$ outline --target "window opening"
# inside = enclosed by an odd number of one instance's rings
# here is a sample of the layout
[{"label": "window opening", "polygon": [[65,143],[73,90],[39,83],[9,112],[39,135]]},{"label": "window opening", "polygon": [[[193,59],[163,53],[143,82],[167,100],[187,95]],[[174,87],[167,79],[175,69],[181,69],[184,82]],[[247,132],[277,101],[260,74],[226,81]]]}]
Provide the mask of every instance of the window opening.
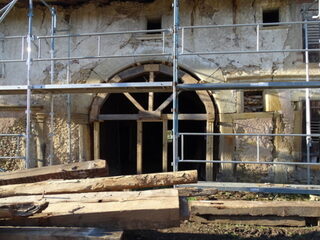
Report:
[{"label": "window opening", "polygon": [[[162,29],[162,19],[160,18],[149,18],[151,19],[147,19],[147,30],[155,30]],[[147,34],[159,34],[162,32],[150,32]]]},{"label": "window opening", "polygon": [[[276,23],[280,22],[280,13],[279,9],[265,9],[267,10],[263,10],[263,23]],[[278,24],[275,24],[273,25],[268,25],[263,27],[266,27],[278,26]]]},{"label": "window opening", "polygon": [[263,99],[263,91],[244,91],[244,112],[263,112],[264,108]]}]

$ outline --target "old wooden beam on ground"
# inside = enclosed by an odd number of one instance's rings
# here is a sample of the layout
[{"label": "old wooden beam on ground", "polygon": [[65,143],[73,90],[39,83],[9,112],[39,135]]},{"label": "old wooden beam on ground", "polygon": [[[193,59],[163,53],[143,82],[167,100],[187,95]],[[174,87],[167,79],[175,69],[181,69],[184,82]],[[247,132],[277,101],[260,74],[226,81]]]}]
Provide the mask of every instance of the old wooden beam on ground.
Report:
[{"label": "old wooden beam on ground", "polygon": [[223,216],[271,216],[288,217],[292,216],[307,217],[320,217],[320,202],[312,201],[240,201],[227,200],[223,201],[189,201],[189,207],[191,215],[198,216],[204,215]]},{"label": "old wooden beam on ground", "polygon": [[67,240],[121,240],[123,235],[123,231],[112,231],[107,229],[91,228],[85,228],[63,227],[6,227],[0,226],[0,239],[11,240],[62,240],[60,239]]},{"label": "old wooden beam on ground", "polygon": [[12,219],[8,218],[0,220],[0,225],[15,226],[31,226],[92,227],[104,227],[114,229],[148,229],[163,228],[179,226],[180,222],[178,190],[174,189],[162,189],[158,190],[153,190],[125,192],[104,192],[94,193],[68,194],[41,196],[19,196],[4,198],[0,199],[0,204],[19,203],[34,201],[43,199],[49,204],[42,212],[26,218]]},{"label": "old wooden beam on ground", "polygon": [[194,221],[204,223],[228,224],[254,225],[257,226],[280,226],[301,227],[306,226],[306,223],[305,218],[301,217],[289,217],[267,216],[215,216],[211,215],[209,216],[192,216],[192,221]]},{"label": "old wooden beam on ground", "polygon": [[180,197],[191,197],[208,196],[213,195],[218,193],[218,190],[213,188],[206,188],[188,187],[179,187],[177,188]]},{"label": "old wooden beam on ground", "polygon": [[178,184],[193,183],[197,182],[197,170],[192,170],[190,171],[185,171],[162,173],[148,174],[108,177],[88,179],[64,180],[53,180],[34,183],[0,186],[0,197],[16,196],[21,195],[53,194],[70,193],[100,192],[105,191],[120,191],[128,189],[137,189],[157,187],[170,186]]},{"label": "old wooden beam on ground", "polygon": [[30,183],[48,180],[49,179],[76,179],[92,177],[99,177],[108,176],[108,166],[105,160],[97,160],[93,161],[79,162],[68,164],[57,165],[31,169],[8,172],[4,172],[0,173],[0,185]]}]

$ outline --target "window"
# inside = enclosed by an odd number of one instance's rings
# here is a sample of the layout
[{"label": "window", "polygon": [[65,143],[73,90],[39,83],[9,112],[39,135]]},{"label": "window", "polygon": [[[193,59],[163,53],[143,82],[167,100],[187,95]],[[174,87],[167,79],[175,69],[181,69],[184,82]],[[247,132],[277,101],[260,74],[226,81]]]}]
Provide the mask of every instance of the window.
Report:
[{"label": "window", "polygon": [[[279,8],[275,9],[267,9],[263,10],[263,23],[276,23],[280,22],[280,13]],[[278,25],[278,24],[273,24],[275,25],[269,25],[263,27],[279,26]]]},{"label": "window", "polygon": [[[147,30],[155,30],[162,29],[162,21],[161,17],[159,18],[151,18],[147,19]],[[147,33],[150,34],[159,34],[162,32],[150,32],[152,33]]]},{"label": "window", "polygon": [[252,91],[244,91],[244,95],[243,93],[244,98],[243,103],[244,101],[244,112],[263,112],[264,108],[263,99],[263,91],[254,90]]}]

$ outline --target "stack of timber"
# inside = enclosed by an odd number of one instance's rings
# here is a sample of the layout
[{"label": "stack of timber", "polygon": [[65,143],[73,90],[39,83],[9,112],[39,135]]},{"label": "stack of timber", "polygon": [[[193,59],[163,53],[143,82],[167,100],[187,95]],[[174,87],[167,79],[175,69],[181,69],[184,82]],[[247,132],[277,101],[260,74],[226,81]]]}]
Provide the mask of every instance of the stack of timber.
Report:
[{"label": "stack of timber", "polygon": [[273,226],[304,226],[311,222],[316,225],[320,216],[320,202],[314,201],[245,201],[241,200],[237,201],[233,200],[228,200],[220,201],[217,200],[213,201],[193,201],[189,202],[190,219],[194,221],[207,222],[243,224]]},{"label": "stack of timber", "polygon": [[[52,172],[47,172],[38,177],[33,170],[25,170],[20,180],[14,180],[24,182],[27,176],[35,182],[14,184],[0,186],[0,226],[9,226],[0,228],[0,240],[7,234],[14,234],[13,226],[19,226],[22,231],[35,231],[20,226],[53,227],[101,227],[115,230],[138,229],[154,229],[178,226],[180,222],[179,191],[173,188],[141,191],[141,189],[150,188],[169,187],[178,184],[197,183],[197,171],[188,171],[108,177],[104,177],[80,179],[56,179],[37,182],[45,176],[53,176]],[[55,167],[56,178],[65,178],[66,173],[70,176],[79,176],[71,170],[67,173],[66,166]],[[81,168],[81,176],[90,175],[91,167],[87,169]],[[37,170],[42,174],[46,171]]]}]

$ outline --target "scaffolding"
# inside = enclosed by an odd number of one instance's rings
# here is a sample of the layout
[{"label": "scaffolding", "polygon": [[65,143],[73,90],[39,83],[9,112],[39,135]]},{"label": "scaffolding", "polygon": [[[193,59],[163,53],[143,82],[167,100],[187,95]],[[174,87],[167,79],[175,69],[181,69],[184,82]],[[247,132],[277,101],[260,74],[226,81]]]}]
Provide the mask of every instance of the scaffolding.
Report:
[{"label": "scaffolding", "polygon": [[[311,137],[320,137],[320,134],[312,134],[310,122],[310,88],[320,89],[320,81],[310,81],[309,70],[309,52],[320,52],[320,49],[308,49],[308,40],[306,40],[304,49],[262,49],[260,39],[261,28],[274,25],[276,23],[259,23],[191,26],[181,26],[179,20],[180,16],[179,0],[173,0],[173,22],[172,27],[165,29],[105,32],[73,34],[57,34],[57,18],[56,9],[47,4],[44,0],[40,1],[49,9],[51,16],[51,34],[46,36],[34,36],[33,31],[33,0],[29,0],[28,21],[28,35],[0,37],[0,40],[21,40],[21,53],[19,58],[11,59],[0,59],[0,63],[26,63],[26,85],[20,85],[0,86],[0,95],[26,95],[27,102],[26,111],[26,134],[1,134],[0,137],[6,136],[11,137],[25,138],[26,146],[25,156],[0,157],[0,159],[13,158],[25,159],[25,164],[27,168],[31,167],[30,143],[32,135],[31,116],[31,98],[33,94],[50,94],[50,128],[49,137],[50,141],[49,154],[49,164],[54,164],[54,102],[54,94],[67,94],[68,155],[71,162],[71,94],[90,93],[157,92],[172,92],[173,134],[173,171],[179,170],[179,164],[192,162],[210,164],[214,163],[225,164],[255,164],[307,166],[307,183],[310,184],[310,166],[319,166],[320,164],[310,161]],[[306,134],[258,134],[248,133],[244,134],[238,133],[191,133],[179,131],[179,107],[178,96],[181,91],[188,91],[209,90],[213,91],[226,90],[246,90],[248,89],[305,89],[306,115]],[[240,55],[286,53],[305,53],[305,81],[291,82],[292,81],[272,82],[240,83],[203,83],[193,84],[179,83],[179,60],[188,56],[212,56],[236,54]],[[70,84],[70,61],[77,60],[112,59],[129,57],[170,57],[172,61],[173,82],[131,83]],[[184,158],[184,140],[186,136],[203,136],[207,137],[220,136],[250,136],[256,138],[257,160],[244,162],[231,160],[224,161],[218,160],[188,159]],[[256,29],[256,41],[255,50],[200,51],[187,52],[185,46],[186,38],[186,31],[201,29],[242,28],[244,27],[252,27]],[[158,33],[161,32],[162,51],[145,54],[103,55],[101,48],[102,38],[116,35],[150,33]],[[278,137],[301,137],[306,138],[307,162],[302,162],[260,162],[260,145],[261,137]],[[70,40],[77,37],[91,37],[96,38],[96,52],[89,56],[71,56]],[[50,85],[34,85],[31,78],[32,62],[50,62]],[[67,61],[67,78],[65,84],[55,84],[55,65],[56,61]],[[276,22],[280,26],[287,26],[300,25],[304,27],[305,40],[308,39],[308,24],[320,24],[318,14],[313,21]],[[68,43],[67,51],[64,56],[55,56],[56,39],[67,39]],[[14,0],[0,10],[0,24],[18,0]],[[43,57],[41,50],[41,43],[45,40],[50,40],[50,57]],[[166,43],[169,35],[172,36],[172,50],[168,53]],[[33,42],[37,42],[39,47],[33,59]],[[25,48],[27,52],[25,57]]]}]

